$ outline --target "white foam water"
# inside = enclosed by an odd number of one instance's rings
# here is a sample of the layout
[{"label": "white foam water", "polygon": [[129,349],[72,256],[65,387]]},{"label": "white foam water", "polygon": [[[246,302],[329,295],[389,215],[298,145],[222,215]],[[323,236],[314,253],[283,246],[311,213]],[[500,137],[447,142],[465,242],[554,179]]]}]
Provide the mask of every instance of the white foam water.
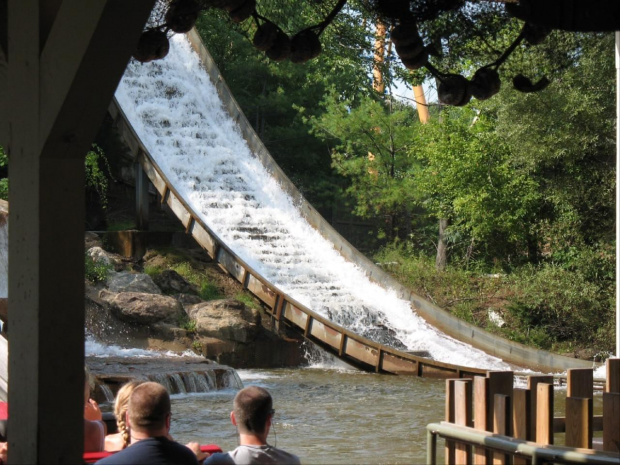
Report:
[{"label": "white foam water", "polygon": [[333,246],[304,220],[292,201],[249,149],[237,126],[223,107],[216,90],[184,35],[176,35],[171,38],[170,52],[165,59],[143,64],[131,61],[116,92],[116,98],[142,142],[173,185],[196,213],[236,254],[274,285],[314,311],[359,334],[402,350],[430,352],[434,359],[459,365],[495,369],[510,369],[502,361],[446,336],[427,324],[412,309],[410,303],[397,297],[395,292],[384,289],[369,280],[360,268],[344,259]]},{"label": "white foam water", "polygon": [[102,357],[121,357],[125,358],[142,357],[164,357],[168,358],[173,357],[186,357],[197,358],[196,354],[189,350],[180,354],[170,351],[159,351],[134,348],[126,348],[116,345],[109,345],[95,340],[91,335],[87,334],[85,340],[85,356]]}]

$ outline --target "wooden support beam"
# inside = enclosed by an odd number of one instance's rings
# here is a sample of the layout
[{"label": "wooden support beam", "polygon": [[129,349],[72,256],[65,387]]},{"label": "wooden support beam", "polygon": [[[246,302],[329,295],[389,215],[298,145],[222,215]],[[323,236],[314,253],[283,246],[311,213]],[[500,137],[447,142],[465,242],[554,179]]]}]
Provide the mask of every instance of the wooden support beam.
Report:
[{"label": "wooden support beam", "polygon": [[[487,412],[489,385],[489,379],[481,376],[476,376],[473,383],[474,395],[474,428],[483,431],[490,431],[491,426],[487,424]],[[486,450],[483,448],[474,448],[473,462],[478,465],[485,465],[488,463]]]},{"label": "wooden support beam", "polygon": [[[454,424],[471,427],[473,423],[472,412],[472,388],[473,384],[471,379],[461,379],[454,382],[454,393],[455,405]],[[455,463],[460,464],[472,464],[471,451],[471,447],[463,443],[457,443],[455,447]]]},{"label": "wooden support beam", "polygon": [[494,412],[494,400],[496,394],[501,394],[512,398],[512,396],[514,381],[514,373],[511,371],[490,371],[486,374],[489,381],[489,391],[487,401],[487,427],[493,426]]},{"label": "wooden support beam", "polygon": [[[493,409],[493,432],[500,435],[510,436],[512,423],[511,415],[512,411],[511,402],[511,397],[503,394],[495,394],[493,401],[494,408]],[[493,452],[493,465],[505,465],[509,463],[509,455],[499,452]]]},{"label": "wooden support beam", "polygon": [[[513,391],[513,396],[512,429],[514,438],[525,440],[530,436],[530,428],[531,424],[530,420],[531,410],[531,392],[529,389],[515,388]],[[529,461],[523,457],[515,456],[513,459],[513,465],[525,465]]]},{"label": "wooden support beam", "polygon": [[567,374],[567,397],[586,398],[593,398],[593,371],[590,367],[585,369],[568,369]]},{"label": "wooden support beam", "polygon": [[554,407],[553,386],[552,384],[542,383],[538,383],[537,388],[536,434],[535,442],[545,445],[550,445],[554,443],[553,430]]},{"label": "wooden support beam", "polygon": [[139,162],[136,162],[135,167],[135,181],[136,203],[136,226],[138,230],[145,231],[149,230],[149,186],[150,182],[147,175],[142,166]]},{"label": "wooden support beam", "polygon": [[[455,420],[455,382],[459,381],[459,379],[446,379],[445,413],[444,420],[453,424]],[[455,441],[446,439],[445,442],[445,464],[450,465],[456,463],[455,454]]]},{"label": "wooden support beam", "polygon": [[585,448],[592,449],[593,419],[593,398],[566,397],[566,420],[565,445],[569,447]]},{"label": "wooden support beam", "polygon": [[603,450],[607,451],[620,453],[620,393],[610,392],[605,392],[603,395]]},{"label": "wooden support beam", "polygon": [[9,261],[9,305],[11,313],[11,344],[9,356],[10,383],[9,388],[9,461],[13,463],[78,463],[82,462],[84,354],[84,157],[105,114],[106,109],[155,0],[133,0],[130,9],[124,0],[99,0],[82,4],[75,0],[9,0],[8,25],[7,119],[11,128],[8,148],[11,159]]},{"label": "wooden support beam", "polygon": [[537,388],[538,384],[543,383],[549,384],[553,385],[553,377],[549,375],[532,375],[527,377],[527,387],[531,392],[531,401],[530,420],[531,422],[529,431],[530,435],[527,439],[532,441],[536,440],[537,429],[536,417],[538,396],[537,395]]},{"label": "wooden support beam", "polygon": [[615,358],[606,360],[606,383],[605,392],[620,393],[620,358]]}]

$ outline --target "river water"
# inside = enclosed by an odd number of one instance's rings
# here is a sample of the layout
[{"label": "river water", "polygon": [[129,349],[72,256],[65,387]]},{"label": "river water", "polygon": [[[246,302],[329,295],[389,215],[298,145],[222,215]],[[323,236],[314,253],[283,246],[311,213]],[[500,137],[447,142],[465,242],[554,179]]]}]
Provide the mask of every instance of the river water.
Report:
[{"label": "river water", "polygon": [[[251,384],[262,386],[270,391],[274,399],[276,437],[272,431],[268,442],[298,455],[303,463],[311,464],[396,463],[424,463],[426,458],[426,424],[443,420],[445,381],[420,378],[370,374],[343,368],[328,368],[312,367],[297,369],[260,370],[239,370],[238,374],[246,387]],[[231,389],[200,394],[173,395],[172,435],[178,440],[184,442],[216,443],[226,451],[237,446],[237,433],[229,418],[235,391]]]}]

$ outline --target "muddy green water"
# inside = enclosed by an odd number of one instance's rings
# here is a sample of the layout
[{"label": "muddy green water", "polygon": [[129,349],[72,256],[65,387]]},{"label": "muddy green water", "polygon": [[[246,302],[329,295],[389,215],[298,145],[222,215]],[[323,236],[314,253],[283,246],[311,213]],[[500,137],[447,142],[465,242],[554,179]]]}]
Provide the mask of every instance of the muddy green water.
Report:
[{"label": "muddy green water", "polygon": [[[315,368],[271,370],[238,370],[239,375],[245,386],[253,384],[265,387],[274,397],[276,439],[273,430],[268,442],[298,455],[304,464],[423,464],[426,460],[426,425],[444,419],[445,380],[380,375],[342,369]],[[217,444],[225,450],[230,450],[237,446],[237,434],[229,419],[235,389],[200,394],[176,395],[172,397],[173,407],[172,435],[183,443],[190,441]],[[555,417],[563,416],[566,390],[556,387],[554,399]],[[601,414],[602,396],[598,392],[594,398],[594,415]],[[443,463],[443,440],[438,442],[438,463]],[[563,434],[557,434],[555,444],[564,444]]]},{"label": "muddy green water", "polygon": [[[442,420],[445,382],[420,378],[377,375],[358,372],[308,368],[288,370],[240,370],[239,374],[245,386],[252,384],[264,387],[270,391],[274,399],[277,446],[297,454],[305,464],[341,464],[374,463],[389,464],[424,463],[426,456],[426,424]],[[172,435],[183,443],[191,440],[203,443],[215,443],[227,451],[237,446],[236,429],[230,424],[229,415],[235,390],[227,390],[209,393],[173,396]],[[268,442],[276,443],[273,431]]]}]

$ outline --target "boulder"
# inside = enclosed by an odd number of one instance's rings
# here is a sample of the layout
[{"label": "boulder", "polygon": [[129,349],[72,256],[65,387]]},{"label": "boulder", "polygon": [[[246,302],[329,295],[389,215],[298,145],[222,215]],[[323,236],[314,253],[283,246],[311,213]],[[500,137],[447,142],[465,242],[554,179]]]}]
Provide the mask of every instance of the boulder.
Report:
[{"label": "boulder", "polygon": [[86,231],[85,236],[85,250],[89,250],[93,247],[102,247],[102,241],[100,237],[95,233]]},{"label": "boulder", "polygon": [[106,265],[111,266],[113,262],[111,258],[107,252],[103,250],[100,246],[95,246],[88,248],[87,253],[92,259],[96,263],[100,263]]},{"label": "boulder", "polygon": [[232,299],[225,299],[199,303],[188,307],[187,312],[188,316],[196,322],[196,333],[201,336],[245,343],[254,340],[262,328],[261,323],[261,317],[258,310],[249,308],[239,301]]},{"label": "boulder", "polygon": [[126,292],[114,293],[103,289],[99,294],[99,298],[103,300],[109,304],[112,314],[121,321],[138,324],[150,325],[161,322],[170,323],[176,323],[182,319],[185,315],[182,305],[175,299],[171,297],[157,294],[134,292]]},{"label": "boulder", "polygon": [[203,298],[202,300],[199,296],[192,294],[180,293],[172,296],[182,304],[184,308],[188,308],[189,306],[197,304],[203,302]]},{"label": "boulder", "polygon": [[158,287],[165,293],[170,294],[177,294],[181,293],[190,294],[195,294],[196,290],[194,286],[188,282],[177,272],[173,270],[167,269],[156,275],[153,280]]},{"label": "boulder", "polygon": [[109,290],[116,293],[127,292],[154,294],[162,294],[161,290],[153,281],[149,275],[141,273],[133,273],[126,271],[122,271],[117,273],[111,273],[108,278],[107,285]]}]

